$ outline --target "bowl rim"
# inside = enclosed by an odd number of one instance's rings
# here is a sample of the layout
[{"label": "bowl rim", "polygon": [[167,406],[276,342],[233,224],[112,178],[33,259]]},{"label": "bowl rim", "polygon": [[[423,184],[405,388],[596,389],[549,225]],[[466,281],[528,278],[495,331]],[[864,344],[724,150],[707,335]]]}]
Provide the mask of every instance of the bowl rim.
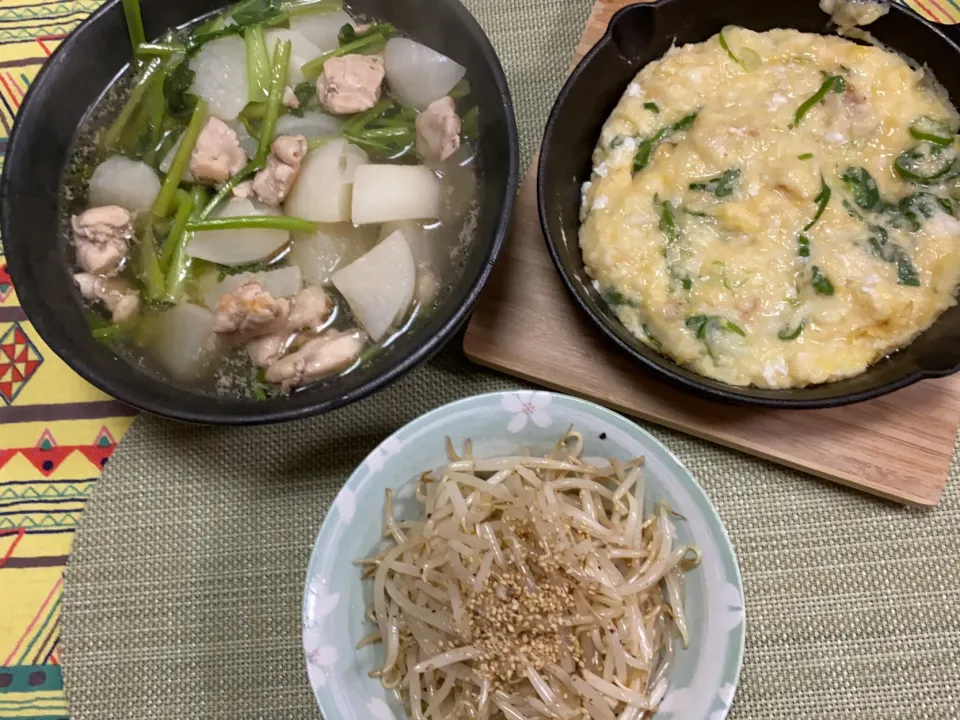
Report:
[{"label": "bowl rim", "polygon": [[[397,449],[400,437],[449,414],[462,414],[470,404],[488,402],[502,406],[504,399],[529,393],[531,398],[539,396],[571,405],[584,413],[614,425],[619,424],[622,431],[655,449],[678,471],[679,483],[689,492],[692,499],[708,511],[707,521],[714,523],[721,550],[730,562],[731,575],[728,579],[738,591],[742,610],[735,644],[734,671],[731,678],[730,695],[722,712],[714,720],[722,720],[728,713],[741,678],[745,654],[747,626],[746,600],[739,558],[726,526],[706,490],[673,451],[634,420],[600,404],[572,395],[545,390],[525,390],[519,389],[487,392],[458,399],[428,411],[409,421],[378,443],[351,472],[331,502],[317,532],[305,571],[300,618],[305,668],[309,669],[310,661],[307,648],[308,618],[311,613],[311,582],[319,570],[318,561],[336,538],[329,537],[340,520],[340,498],[350,494],[350,505],[354,506],[357,487],[375,473],[367,467],[380,467],[384,458],[404,452]],[[337,708],[331,697],[325,706],[318,693],[318,688],[327,688],[323,683],[315,686],[307,671],[309,687],[321,714],[331,711],[336,715]],[[710,717],[715,718],[716,710]]]},{"label": "bowl rim", "polygon": [[[543,158],[554,151],[557,123],[563,114],[570,111],[569,97],[580,77],[608,45],[615,44],[615,27],[636,12],[650,14],[673,4],[682,5],[686,0],[658,0],[650,3],[626,5],[613,15],[603,35],[578,63],[566,80],[550,112],[544,131],[537,174],[537,210],[543,237],[552,261],[564,284],[576,303],[597,328],[619,348],[651,373],[650,377],[664,376],[673,384],[701,397],[735,404],[778,409],[823,409],[853,404],[876,398],[907,387],[925,379],[941,378],[960,372],[960,362],[949,368],[927,369],[917,367],[890,381],[860,390],[824,398],[790,398],[793,388],[781,389],[753,388],[764,392],[764,396],[746,394],[741,388],[689,371],[694,378],[681,373],[685,368],[670,358],[653,351],[647,356],[639,346],[640,340],[631,341],[622,336],[612,322],[594,312],[575,279],[564,266],[559,249],[562,242],[550,229],[551,203],[547,196],[547,186],[550,181]],[[960,58],[960,40],[955,40],[907,6],[892,1],[889,5],[891,13],[899,12],[921,22],[929,32],[936,33],[953,46]]]},{"label": "bowl rim", "polygon": [[[514,104],[504,69],[490,39],[477,20],[459,0],[439,0],[450,6],[467,34],[476,40],[482,57],[491,70],[506,120],[507,182],[502,190],[499,213],[489,244],[479,261],[480,267],[475,280],[457,304],[450,302],[446,309],[450,314],[437,330],[398,362],[386,364],[383,371],[349,391],[314,403],[268,411],[257,410],[263,404],[252,400],[244,410],[214,411],[203,409],[207,394],[187,390],[193,402],[174,407],[167,403],[141,398],[135,386],[122,386],[113,380],[109,372],[102,372],[80,352],[48,332],[43,318],[51,312],[45,304],[40,291],[32,292],[26,283],[24,292],[17,288],[17,278],[28,275],[28,264],[16,247],[30,241],[26,236],[16,240],[5,237],[4,250],[8,267],[21,309],[50,350],[82,378],[107,395],[128,405],[161,417],[190,423],[214,425],[258,425],[301,419],[332,411],[376,392],[438,353],[466,321],[488,279],[505,243],[511,220],[518,188],[520,144]],[[25,144],[18,142],[25,110],[43,87],[46,79],[80,40],[81,35],[116,9],[123,0],[109,0],[79,24],[48,57],[25,94],[11,130],[6,153],[7,161],[29,151]],[[10,228],[9,217],[16,211],[9,191],[10,175],[5,170],[0,178],[0,228]],[[165,379],[138,372],[139,376],[163,383]]]}]

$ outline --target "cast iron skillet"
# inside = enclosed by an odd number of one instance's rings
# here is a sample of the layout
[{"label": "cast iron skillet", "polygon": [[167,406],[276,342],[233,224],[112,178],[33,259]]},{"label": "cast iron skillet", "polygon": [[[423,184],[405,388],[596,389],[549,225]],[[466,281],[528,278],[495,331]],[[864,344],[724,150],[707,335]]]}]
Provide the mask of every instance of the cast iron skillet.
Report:
[{"label": "cast iron skillet", "polygon": [[[590,178],[592,153],[603,126],[629,83],[643,66],[661,57],[671,46],[704,41],[730,24],[760,31],[786,27],[813,33],[830,33],[831,25],[815,0],[776,2],[765,0],[662,0],[654,4],[629,6],[614,15],[606,35],[579,64],[563,88],[548,120],[541,152],[538,179],[539,214],[548,248],[561,276],[577,302],[602,331],[643,366],[682,387],[712,399],[779,408],[826,408],[873,398],[927,378],[941,377],[960,371],[960,305],[947,311],[909,347],[888,357],[858,377],[834,383],[799,389],[781,390],[736,387],[700,376],[650,349],[629,333],[603,301],[584,269],[578,242],[581,185]],[[960,26],[938,28],[895,3],[888,14],[867,28],[882,43],[931,68],[956,105],[960,104]]]},{"label": "cast iron skillet", "polygon": [[[328,411],[370,394],[437,352],[465,320],[502,246],[515,197],[519,147],[511,98],[501,65],[489,41],[473,17],[457,0],[355,0],[352,9],[394,24],[401,32],[446,54],[464,65],[480,110],[481,134],[480,153],[485,175],[476,237],[458,284],[438,310],[417,330],[402,336],[367,365],[343,378],[264,402],[212,397],[138,371],[91,338],[66,266],[66,239],[59,237],[57,223],[61,178],[74,132],[87,110],[128,63],[131,51],[121,4],[113,0],[90,17],[57,49],[32,86],[19,113],[7,153],[0,204],[3,239],[11,273],[23,310],[49,347],[83,377],[108,394],[146,411],[180,420],[216,424],[253,424],[300,418]],[[142,0],[146,37],[157,37],[166,29],[221,8],[224,0]]]}]

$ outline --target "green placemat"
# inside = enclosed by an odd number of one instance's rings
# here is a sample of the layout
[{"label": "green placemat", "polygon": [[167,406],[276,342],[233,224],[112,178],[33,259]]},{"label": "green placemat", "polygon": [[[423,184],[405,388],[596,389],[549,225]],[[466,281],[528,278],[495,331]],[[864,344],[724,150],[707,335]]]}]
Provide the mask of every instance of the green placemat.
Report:
[{"label": "green placemat", "polygon": [[[112,459],[86,511],[66,576],[63,623],[65,681],[75,720],[223,718],[227,720],[319,717],[304,672],[300,639],[300,602],[306,563],[319,525],[338,488],[363,457],[391,432],[430,408],[472,394],[518,386],[518,382],[480,369],[464,360],[457,339],[435,360],[372,398],[321,418],[270,428],[224,429],[181,426],[146,416],[137,421]],[[960,719],[960,505],[956,492],[959,469],[955,461],[941,506],[929,511],[907,509],[666,430],[649,428],[683,460],[710,494],[730,532],[740,558],[746,595],[748,648],[732,719],[870,718]],[[551,0],[535,3],[500,0],[470,0],[469,5],[493,39],[507,69],[518,110],[524,161],[529,159],[589,10],[589,0]]]}]

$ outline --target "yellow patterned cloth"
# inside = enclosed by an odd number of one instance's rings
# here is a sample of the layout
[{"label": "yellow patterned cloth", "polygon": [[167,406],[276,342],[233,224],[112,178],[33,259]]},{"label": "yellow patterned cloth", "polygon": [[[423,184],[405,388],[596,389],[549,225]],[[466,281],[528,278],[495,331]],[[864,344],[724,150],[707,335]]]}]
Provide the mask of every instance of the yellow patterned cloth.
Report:
[{"label": "yellow patterned cloth", "polygon": [[[69,716],[59,666],[59,616],[62,573],[86,499],[95,486],[99,472],[133,419],[134,411],[99,392],[72,373],[43,343],[21,311],[7,271],[2,247],[0,243],[0,718],[63,719]],[[100,4],[100,0],[0,0],[0,163],[17,109],[41,66],[65,36]],[[909,0],[908,4],[928,18],[942,22],[960,23],[960,0]]]}]

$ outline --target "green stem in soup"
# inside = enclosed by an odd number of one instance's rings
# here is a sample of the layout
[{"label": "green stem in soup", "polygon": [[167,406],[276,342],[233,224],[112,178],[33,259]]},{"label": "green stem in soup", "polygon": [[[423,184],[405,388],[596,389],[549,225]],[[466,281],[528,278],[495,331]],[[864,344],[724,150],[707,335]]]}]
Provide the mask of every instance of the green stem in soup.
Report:
[{"label": "green stem in soup", "polygon": [[186,231],[191,232],[222,230],[264,229],[284,230],[299,233],[312,233],[317,231],[317,224],[311,221],[300,218],[284,216],[271,216],[241,216],[226,218],[198,220],[192,221],[186,225]]},{"label": "green stem in soup", "polygon": [[[184,190],[178,190],[177,195],[177,212],[166,234],[167,239],[164,243],[160,258],[161,267],[165,270],[169,267],[175,250],[176,244],[175,239],[181,235],[189,219],[193,209],[193,199],[192,195]],[[183,216],[185,205],[189,205],[189,209]]]},{"label": "green stem in soup", "polygon": [[819,221],[826,209],[832,196],[832,191],[821,174],[821,188],[819,193],[814,200],[817,205],[817,209],[813,218],[803,229],[805,232],[809,230]]},{"label": "green stem in soup", "polygon": [[155,230],[152,223],[148,223],[145,230],[136,247],[134,262],[136,274],[142,285],[144,298],[149,301],[158,301],[162,299],[165,293],[164,276],[160,263],[160,258],[156,247]]},{"label": "green stem in soup", "polygon": [[137,57],[141,59],[160,58],[165,60],[176,54],[185,52],[185,47],[179,44],[163,43],[140,43],[136,48],[135,52]]},{"label": "green stem in soup", "polygon": [[689,189],[694,190],[708,192],[713,194],[718,198],[730,197],[734,192],[741,176],[741,170],[738,168],[731,168],[717,176],[689,184]]},{"label": "green stem in soup", "polygon": [[276,124],[282,109],[282,99],[285,87],[291,52],[291,41],[278,41],[274,50],[272,68],[272,77],[259,139],[258,150],[253,162],[260,168],[264,167],[274,139]]},{"label": "green stem in soup", "polygon": [[125,129],[139,109],[142,101],[147,92],[160,75],[163,64],[160,58],[154,58],[147,65],[135,83],[126,102],[117,117],[104,134],[101,141],[103,147],[114,150],[118,147]]},{"label": "green stem in soup", "polygon": [[267,100],[271,81],[271,66],[266,44],[265,33],[263,25],[253,25],[246,28],[243,34],[246,52],[248,85],[251,102],[258,102]]},{"label": "green stem in soup", "polygon": [[331,51],[326,52],[303,66],[302,71],[305,77],[312,79],[319,77],[327,60],[336,57],[363,52],[369,54],[382,51],[387,41],[393,35],[393,27],[388,24],[380,24],[376,32],[371,32],[356,40]]},{"label": "green stem in soup", "polygon": [[821,295],[828,296],[834,295],[835,290],[833,284],[826,275],[822,272],[818,266],[813,266],[811,270],[811,284],[816,293]]},{"label": "green stem in soup", "polygon": [[350,45],[360,40],[376,35],[388,38],[392,36],[395,32],[394,26],[389,23],[378,23],[372,24],[362,32],[357,32],[357,30],[353,25],[348,23],[342,26],[338,34],[338,40],[340,47]]},{"label": "green stem in soup", "polygon": [[252,176],[261,169],[254,160],[249,163],[235,175],[228,180],[217,192],[214,196],[204,207],[198,218],[205,221],[223,201],[231,195],[234,189],[240,184]]},{"label": "green stem in soup", "polygon": [[[139,46],[146,41],[139,0],[122,0],[123,9],[130,38],[132,47],[135,50]],[[138,58],[134,59],[138,62]]]},{"label": "green stem in soup", "polygon": [[790,129],[798,127],[802,120],[810,110],[825,99],[829,92],[834,92],[840,94],[846,91],[846,83],[842,76],[823,73],[824,79],[818,90],[796,110],[793,123],[790,125]]},{"label": "green stem in soup", "polygon": [[164,286],[166,300],[173,303],[178,302],[183,296],[184,284],[189,274],[191,259],[185,250],[191,235],[186,229],[197,205],[197,200],[203,198],[204,194],[201,188],[199,193],[184,194],[179,205],[173,226],[164,247],[164,256],[170,256],[165,266],[166,270]]},{"label": "green stem in soup", "polygon": [[177,192],[183,174],[189,163],[199,136],[206,121],[207,113],[207,103],[200,100],[195,108],[180,145],[171,163],[170,169],[165,178],[152,207],[153,216],[157,218],[163,218],[167,216]]},{"label": "green stem in soup", "polygon": [[945,147],[948,147],[953,144],[956,134],[956,129],[943,122],[927,116],[919,117],[910,127],[909,131],[912,137],[922,142],[927,142]]},{"label": "green stem in soup", "polygon": [[657,133],[641,142],[634,158],[633,170],[634,174],[641,172],[649,163],[653,153],[663,141],[675,134],[692,129],[699,112],[694,112],[682,118],[672,125],[660,129]]},{"label": "green stem in soup", "polygon": [[956,176],[960,176],[960,162],[955,151],[951,148],[927,142],[923,142],[899,155],[894,164],[895,169],[902,179],[915,185],[939,185]]}]

